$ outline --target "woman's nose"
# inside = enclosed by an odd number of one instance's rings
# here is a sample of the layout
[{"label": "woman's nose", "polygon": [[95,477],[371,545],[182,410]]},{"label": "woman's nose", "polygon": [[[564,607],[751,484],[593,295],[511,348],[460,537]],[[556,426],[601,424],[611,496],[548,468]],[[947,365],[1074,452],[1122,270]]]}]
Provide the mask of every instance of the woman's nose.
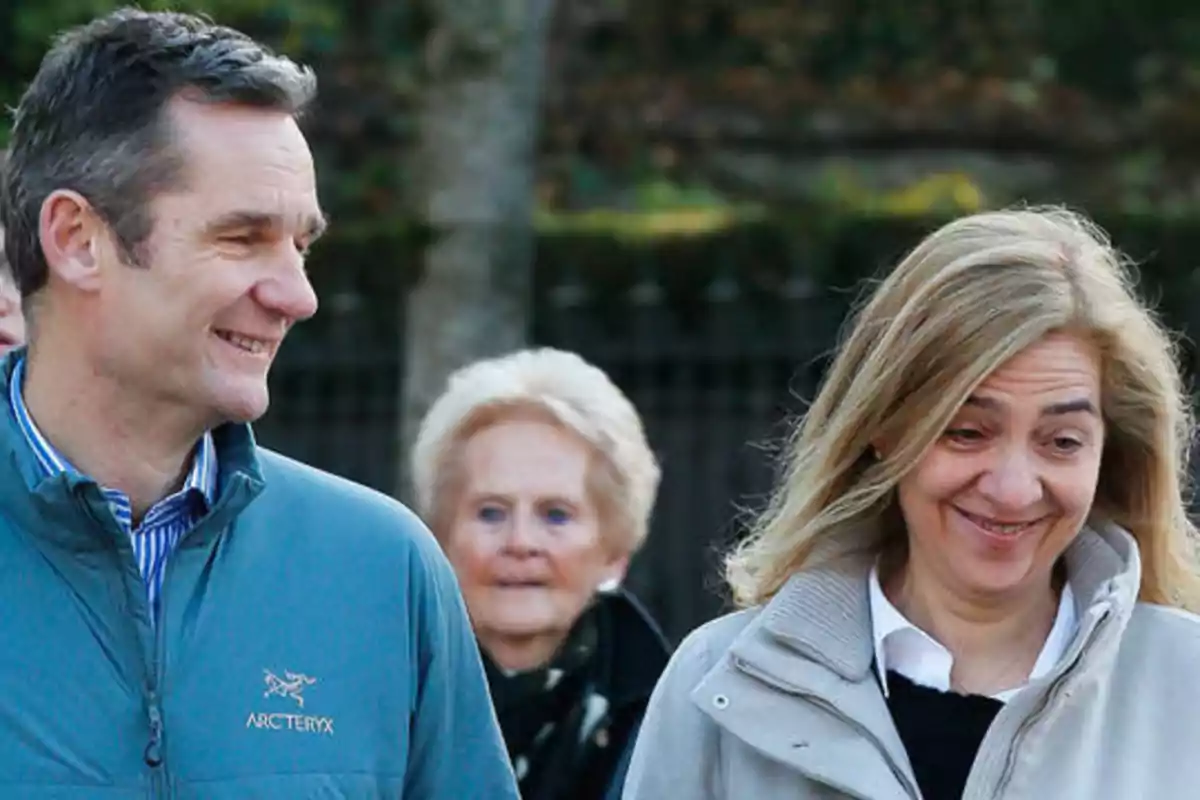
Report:
[{"label": "woman's nose", "polygon": [[535,553],[541,550],[542,538],[539,525],[530,513],[517,512],[512,518],[508,536],[508,545],[513,551],[524,554]]},{"label": "woman's nose", "polygon": [[1015,511],[1030,507],[1042,499],[1044,490],[1042,480],[1035,455],[1022,448],[1008,448],[998,452],[995,462],[987,469],[979,483],[979,489],[996,507]]}]

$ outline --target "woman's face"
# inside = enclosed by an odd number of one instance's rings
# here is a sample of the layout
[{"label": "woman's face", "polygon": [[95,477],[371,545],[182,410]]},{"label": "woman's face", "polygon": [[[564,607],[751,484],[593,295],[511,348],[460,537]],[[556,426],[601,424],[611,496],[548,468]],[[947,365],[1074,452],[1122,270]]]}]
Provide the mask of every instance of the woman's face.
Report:
[{"label": "woman's face", "polygon": [[921,462],[900,483],[897,494],[910,539],[909,574],[926,576],[957,596],[980,598],[1032,591],[1047,586],[1054,563],[1079,531],[1093,505],[1105,436],[1101,407],[1101,370],[1098,355],[1084,340],[1068,335],[1051,335],[1026,349],[996,370],[971,396]]},{"label": "woman's face", "polygon": [[[622,577],[627,559],[613,555],[602,536],[602,522],[588,488],[588,473],[592,465],[592,451],[585,441],[559,426],[537,420],[513,419],[492,424],[469,437],[461,452],[462,481],[444,544],[459,579],[475,630],[485,649],[503,666],[513,669],[534,667],[552,655],[603,581]],[[510,662],[517,652],[532,663],[504,663],[508,652]]]}]

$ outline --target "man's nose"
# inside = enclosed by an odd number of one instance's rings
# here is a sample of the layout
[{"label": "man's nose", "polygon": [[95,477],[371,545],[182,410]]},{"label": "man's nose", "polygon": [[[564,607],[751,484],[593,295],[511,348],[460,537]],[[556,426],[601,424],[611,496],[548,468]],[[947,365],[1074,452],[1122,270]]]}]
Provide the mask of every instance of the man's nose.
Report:
[{"label": "man's nose", "polygon": [[270,275],[256,286],[256,299],[263,307],[292,322],[305,320],[313,316],[318,308],[318,298],[305,270],[303,257],[297,253],[287,258],[287,262],[272,270]]}]

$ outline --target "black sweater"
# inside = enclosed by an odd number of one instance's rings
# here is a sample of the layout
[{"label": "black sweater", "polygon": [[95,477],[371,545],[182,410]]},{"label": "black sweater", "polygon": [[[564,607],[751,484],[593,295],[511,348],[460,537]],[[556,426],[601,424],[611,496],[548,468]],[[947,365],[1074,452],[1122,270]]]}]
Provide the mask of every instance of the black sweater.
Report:
[{"label": "black sweater", "polygon": [[918,685],[896,672],[888,671],[888,706],[911,763],[918,785],[925,800],[961,800],[968,776],[984,736],[1003,703],[988,697],[944,692]]}]

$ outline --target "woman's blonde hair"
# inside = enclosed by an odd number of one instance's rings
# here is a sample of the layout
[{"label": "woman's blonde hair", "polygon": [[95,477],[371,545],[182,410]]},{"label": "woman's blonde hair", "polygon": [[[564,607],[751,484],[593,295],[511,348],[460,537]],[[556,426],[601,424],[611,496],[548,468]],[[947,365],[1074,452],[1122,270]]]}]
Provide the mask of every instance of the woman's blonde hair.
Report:
[{"label": "woman's blonde hair", "polygon": [[[738,605],[751,606],[768,601],[794,572],[853,549],[851,530],[873,532],[864,546],[879,554],[903,532],[882,522],[895,513],[894,488],[939,437],[970,393],[1000,365],[1050,332],[1082,334],[1098,348],[1102,361],[1102,410],[1107,430],[1094,511],[1129,531],[1138,542],[1143,566],[1141,600],[1200,610],[1200,579],[1195,568],[1194,533],[1183,498],[1192,421],[1170,335],[1135,295],[1132,275],[1103,232],[1083,216],[1058,207],[982,213],[955,220],[926,237],[877,288],[857,314],[818,394],[793,436],[786,473],[751,534],[726,561],[726,577]],[[890,450],[882,460],[871,454],[872,442],[888,441]]]},{"label": "woman's blonde hair", "polygon": [[452,374],[445,392],[436,400],[422,422],[410,458],[418,513],[428,520],[436,535],[441,536],[446,514],[461,479],[461,449],[472,435],[503,420],[533,415],[547,420],[577,435],[592,448],[595,459],[589,475],[589,488],[604,517],[604,535],[617,553],[628,555],[640,548],[647,535],[660,479],[660,467],[646,439],[642,422],[633,404],[604,372],[573,353],[541,347],[476,362]]}]

